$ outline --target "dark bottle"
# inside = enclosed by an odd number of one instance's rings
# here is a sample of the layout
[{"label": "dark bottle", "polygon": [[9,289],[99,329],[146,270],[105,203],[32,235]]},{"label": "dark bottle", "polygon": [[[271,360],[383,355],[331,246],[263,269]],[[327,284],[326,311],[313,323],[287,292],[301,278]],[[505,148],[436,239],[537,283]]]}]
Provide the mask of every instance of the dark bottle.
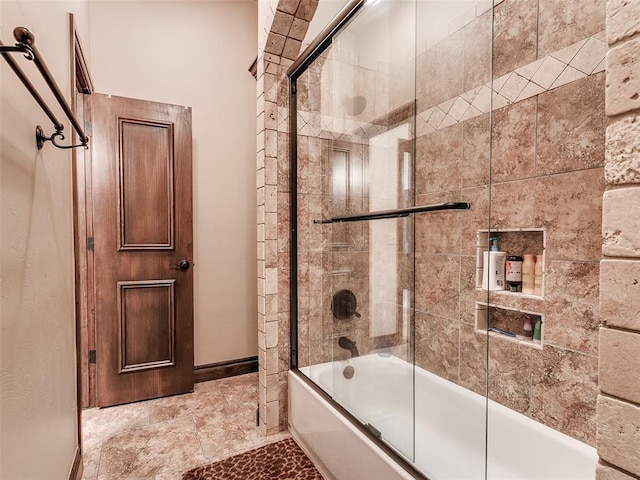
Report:
[{"label": "dark bottle", "polygon": [[511,292],[517,292],[519,288],[522,283],[522,271],[523,257],[521,256],[513,255],[507,257],[506,266],[506,278],[505,278]]}]

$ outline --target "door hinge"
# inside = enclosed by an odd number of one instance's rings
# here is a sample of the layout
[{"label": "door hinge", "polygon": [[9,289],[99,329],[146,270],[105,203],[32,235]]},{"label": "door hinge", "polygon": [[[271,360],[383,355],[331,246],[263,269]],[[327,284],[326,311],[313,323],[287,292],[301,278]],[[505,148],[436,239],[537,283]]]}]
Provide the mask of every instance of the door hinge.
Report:
[{"label": "door hinge", "polygon": [[294,95],[294,97],[297,93],[297,84],[294,80],[291,84],[291,95]]},{"label": "door hinge", "polygon": [[96,364],[96,350],[90,350],[89,353],[89,363],[92,364]]},{"label": "door hinge", "polygon": [[95,244],[94,237],[87,237],[87,250],[92,251],[94,251]]},{"label": "door hinge", "polygon": [[91,135],[92,137],[92,123],[89,121],[85,121],[85,134],[90,137]]}]

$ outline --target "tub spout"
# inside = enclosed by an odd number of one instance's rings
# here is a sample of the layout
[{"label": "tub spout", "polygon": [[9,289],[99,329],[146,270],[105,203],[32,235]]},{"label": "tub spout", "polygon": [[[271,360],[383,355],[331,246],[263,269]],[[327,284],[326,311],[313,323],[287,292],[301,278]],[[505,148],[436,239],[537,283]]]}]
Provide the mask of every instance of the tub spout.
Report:
[{"label": "tub spout", "polygon": [[349,350],[350,354],[351,352],[351,358],[359,356],[358,349],[357,351],[356,343],[344,336],[339,338],[338,345],[342,348]]}]

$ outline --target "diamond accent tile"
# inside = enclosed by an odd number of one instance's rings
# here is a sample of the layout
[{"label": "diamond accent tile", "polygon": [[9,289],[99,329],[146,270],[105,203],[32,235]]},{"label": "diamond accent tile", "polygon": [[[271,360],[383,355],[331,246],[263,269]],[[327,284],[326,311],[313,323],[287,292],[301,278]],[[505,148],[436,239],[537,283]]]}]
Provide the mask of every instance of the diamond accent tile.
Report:
[{"label": "diamond accent tile", "polygon": [[436,108],[433,109],[433,112],[428,121],[428,123],[432,128],[437,129],[442,122],[446,115],[443,111],[436,107]]},{"label": "diamond accent tile", "polygon": [[378,128],[373,124],[368,124],[364,129],[365,136],[370,137],[375,136],[379,134]]},{"label": "diamond accent tile", "polygon": [[427,122],[432,114],[434,109],[434,107],[432,107],[418,114],[420,116]]},{"label": "diamond accent tile", "polygon": [[492,105],[492,109],[495,110],[502,108],[512,103],[506,98],[497,93],[494,92],[493,96]]},{"label": "diamond accent tile", "polygon": [[527,84],[528,80],[520,75],[513,73],[504,85],[500,90],[496,90],[499,94],[507,99],[511,102],[515,102]]},{"label": "diamond accent tile", "polygon": [[439,108],[445,113],[449,113],[449,111],[458,98],[456,97],[453,98],[442,103],[438,105],[438,109]]},{"label": "diamond accent tile", "polygon": [[582,72],[568,65],[565,69],[554,83],[551,88],[556,88],[577,80],[584,78],[587,76]]},{"label": "diamond accent tile", "polygon": [[579,70],[586,74],[591,74],[601,61],[606,55],[608,47],[605,43],[590,37],[571,61],[570,61],[569,65],[574,68]]},{"label": "diamond accent tile", "polygon": [[548,90],[564,69],[566,64],[551,56],[547,56],[542,64],[531,80],[545,89]]},{"label": "diamond accent tile", "polygon": [[521,93],[516,101],[521,101],[539,94],[545,92],[546,90],[535,83],[530,81],[525,87]]},{"label": "diamond accent tile", "polygon": [[587,41],[589,39],[584,39],[571,45],[549,55],[564,63],[568,65],[573,58]]},{"label": "diamond accent tile", "polygon": [[447,114],[443,121],[442,121],[438,127],[438,130],[440,130],[455,124],[458,123],[455,118]]},{"label": "diamond accent tile", "polygon": [[449,115],[456,120],[456,122],[460,121],[466,112],[469,107],[469,103],[460,97],[457,97],[455,102],[449,111]]},{"label": "diamond accent tile", "polygon": [[515,70],[515,74],[516,73],[530,81],[540,67],[544,63],[545,58],[543,58],[524,66],[519,68]]},{"label": "diamond accent tile", "polygon": [[313,132],[311,127],[307,124],[304,124],[302,127],[298,126],[298,135],[307,136],[312,136]]},{"label": "diamond accent tile", "polygon": [[306,111],[301,110],[297,111],[298,115],[297,122],[298,120],[298,125],[301,125],[309,123],[310,115],[310,113]]},{"label": "diamond accent tile", "polygon": [[484,113],[472,106],[469,106],[469,107],[460,121],[465,121],[483,114]]},{"label": "diamond accent tile", "polygon": [[333,137],[330,131],[328,130],[322,130],[320,136],[321,139],[331,140]]},{"label": "diamond accent tile", "polygon": [[491,89],[486,86],[483,86],[480,91],[477,95],[472,104],[472,106],[481,112],[485,113],[489,111],[491,107]]},{"label": "diamond accent tile", "polygon": [[322,115],[321,118],[321,128],[324,130],[332,130],[332,117],[326,115]]},{"label": "diamond accent tile", "polygon": [[510,71],[510,73],[503,75],[503,76],[493,80],[493,83],[489,82],[485,84],[488,88],[492,89],[497,92],[499,92],[514,73]]},{"label": "diamond accent tile", "polygon": [[460,97],[461,98],[470,104],[472,104],[478,94],[482,88],[482,86],[479,86],[467,92],[463,93]]},{"label": "diamond accent tile", "polygon": [[419,132],[418,136],[422,136],[437,131],[428,124],[425,124],[423,129]]}]

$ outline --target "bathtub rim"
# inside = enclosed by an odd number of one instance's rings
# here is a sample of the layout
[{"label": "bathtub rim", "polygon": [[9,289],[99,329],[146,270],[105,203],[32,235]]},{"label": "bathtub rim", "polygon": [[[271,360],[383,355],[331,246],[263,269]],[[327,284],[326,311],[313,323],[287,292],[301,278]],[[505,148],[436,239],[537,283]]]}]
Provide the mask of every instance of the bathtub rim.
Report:
[{"label": "bathtub rim", "polygon": [[369,430],[352,414],[345,408],[336,401],[326,392],[308,377],[298,368],[290,368],[289,372],[298,378],[332,407],[357,430],[392,459],[401,468],[414,478],[418,480],[429,480],[431,479],[419,471],[409,462],[392,448],[377,437]]}]

